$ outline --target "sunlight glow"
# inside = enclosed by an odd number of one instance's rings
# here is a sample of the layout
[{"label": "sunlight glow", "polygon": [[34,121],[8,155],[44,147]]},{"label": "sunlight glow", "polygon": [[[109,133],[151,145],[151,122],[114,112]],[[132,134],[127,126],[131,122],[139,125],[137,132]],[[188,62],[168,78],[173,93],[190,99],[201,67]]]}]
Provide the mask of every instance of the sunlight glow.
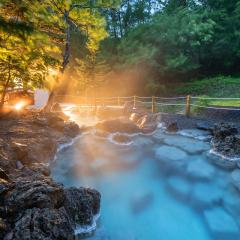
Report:
[{"label": "sunlight glow", "polygon": [[14,107],[15,110],[19,111],[25,106],[26,106],[25,102],[21,101],[22,102],[18,102]]},{"label": "sunlight glow", "polygon": [[50,75],[55,76],[58,74],[58,71],[54,69],[50,68],[48,71]]}]

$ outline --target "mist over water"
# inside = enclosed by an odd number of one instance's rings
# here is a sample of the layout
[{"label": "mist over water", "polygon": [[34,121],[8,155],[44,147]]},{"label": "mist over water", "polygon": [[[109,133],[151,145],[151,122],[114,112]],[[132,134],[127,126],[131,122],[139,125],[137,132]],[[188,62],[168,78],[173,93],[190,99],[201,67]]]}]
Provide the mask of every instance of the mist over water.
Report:
[{"label": "mist over water", "polygon": [[96,188],[102,195],[100,218],[97,223],[96,231],[92,234],[88,235],[87,239],[96,240],[147,240],[151,239],[184,240],[192,239],[197,240],[235,240],[239,239],[239,231],[240,195],[231,182],[230,173],[222,170],[211,164],[208,155],[210,149],[208,142],[184,135],[183,133],[174,135],[164,133],[160,128],[151,136],[138,135],[130,136],[132,144],[122,145],[112,142],[108,135],[100,136],[93,130],[81,136],[70,146],[59,151],[52,166],[52,175],[55,180],[62,183],[66,186],[80,186]]}]

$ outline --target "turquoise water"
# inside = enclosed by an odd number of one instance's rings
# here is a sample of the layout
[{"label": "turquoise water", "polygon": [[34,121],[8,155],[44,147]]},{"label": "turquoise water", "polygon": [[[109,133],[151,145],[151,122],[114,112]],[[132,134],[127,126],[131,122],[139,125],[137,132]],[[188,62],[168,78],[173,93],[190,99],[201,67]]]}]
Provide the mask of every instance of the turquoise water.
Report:
[{"label": "turquoise water", "polygon": [[198,137],[202,134],[204,141],[191,137],[167,134],[160,129],[152,135],[140,135],[130,136],[129,144],[121,145],[112,141],[110,135],[100,136],[93,131],[83,135],[72,145],[60,151],[57,155],[52,167],[52,177],[66,186],[82,186],[96,188],[102,195],[100,218],[97,223],[96,231],[86,239],[97,240],[201,240],[238,240],[240,236],[239,232],[240,196],[231,181],[231,172],[220,169],[211,164],[211,157],[209,157],[209,145],[206,134],[199,132],[192,134]]}]

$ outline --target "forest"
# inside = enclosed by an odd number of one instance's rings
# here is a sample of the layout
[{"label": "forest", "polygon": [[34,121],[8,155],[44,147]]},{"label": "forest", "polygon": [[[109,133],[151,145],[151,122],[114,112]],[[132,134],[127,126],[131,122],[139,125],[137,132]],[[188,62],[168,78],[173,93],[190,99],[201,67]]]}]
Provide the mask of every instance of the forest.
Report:
[{"label": "forest", "polygon": [[[125,96],[134,94],[166,96],[187,94],[215,96],[239,96],[240,84],[239,72],[240,58],[240,0],[234,0],[123,0],[70,0],[0,0],[0,86],[2,93],[19,85],[27,89],[46,88],[63,93],[69,92],[79,95],[84,95]],[[4,104],[4,94],[1,94],[1,104]]]}]

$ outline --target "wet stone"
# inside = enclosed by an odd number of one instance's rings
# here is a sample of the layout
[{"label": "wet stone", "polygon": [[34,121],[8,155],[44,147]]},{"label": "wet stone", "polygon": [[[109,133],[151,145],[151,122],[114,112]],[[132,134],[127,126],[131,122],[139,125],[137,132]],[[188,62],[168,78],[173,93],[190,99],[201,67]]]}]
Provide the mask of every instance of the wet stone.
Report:
[{"label": "wet stone", "polygon": [[185,200],[188,199],[189,196],[191,191],[191,185],[188,181],[181,177],[177,176],[172,176],[174,177],[170,177],[167,182],[167,186],[168,190],[178,198]]},{"label": "wet stone", "polygon": [[226,212],[226,211],[219,207],[215,207],[215,208],[209,210],[205,210],[204,213],[204,218],[208,227],[209,230],[213,236],[215,238],[219,240],[235,240],[239,239],[240,235],[238,226],[233,217]]},{"label": "wet stone", "polygon": [[234,170],[231,174],[231,179],[234,186],[239,190],[240,190],[240,169],[238,169]]},{"label": "wet stone", "polygon": [[237,167],[237,161],[234,159],[229,158],[222,156],[218,154],[213,153],[215,152],[210,152],[212,153],[207,154],[208,159],[213,163],[218,166],[227,170],[233,169]]},{"label": "wet stone", "polygon": [[183,136],[184,136],[197,139],[200,140],[206,140],[211,138],[211,137],[208,131],[201,130],[197,129],[183,129],[185,130],[181,130],[177,132],[179,134]]},{"label": "wet stone", "polygon": [[131,138],[127,135],[123,134],[114,134],[112,138],[115,142],[120,143],[130,143],[131,142]]},{"label": "wet stone", "polygon": [[209,150],[209,145],[206,143],[202,141],[199,141],[194,139],[181,136],[176,136],[169,135],[164,139],[164,143],[168,145],[173,146],[180,148],[185,151],[191,154],[194,154]]},{"label": "wet stone", "polygon": [[193,188],[193,190],[191,196],[191,201],[194,206],[195,207],[201,209],[210,207],[221,202],[223,195],[222,191],[219,187],[212,184],[200,183],[196,183]]},{"label": "wet stone", "polygon": [[175,147],[167,146],[160,146],[162,147],[158,147],[156,151],[156,157],[161,160],[177,161],[182,160],[186,158],[187,158],[187,154],[183,151]]},{"label": "wet stone", "polygon": [[211,165],[205,160],[205,161],[201,159],[197,159],[197,160],[189,162],[186,171],[188,176],[195,179],[206,180],[210,180],[213,178],[215,171],[214,167]]},{"label": "wet stone", "polygon": [[178,168],[182,169],[183,168],[188,157],[188,155],[183,151],[175,147],[167,146],[161,146],[156,149],[155,155],[158,161],[165,164],[166,166],[170,166],[178,169]]},{"label": "wet stone", "polygon": [[238,217],[240,214],[240,203],[239,198],[240,200],[240,196],[237,192],[231,191],[230,192],[224,193],[223,204],[224,208],[230,213],[234,216]]}]

